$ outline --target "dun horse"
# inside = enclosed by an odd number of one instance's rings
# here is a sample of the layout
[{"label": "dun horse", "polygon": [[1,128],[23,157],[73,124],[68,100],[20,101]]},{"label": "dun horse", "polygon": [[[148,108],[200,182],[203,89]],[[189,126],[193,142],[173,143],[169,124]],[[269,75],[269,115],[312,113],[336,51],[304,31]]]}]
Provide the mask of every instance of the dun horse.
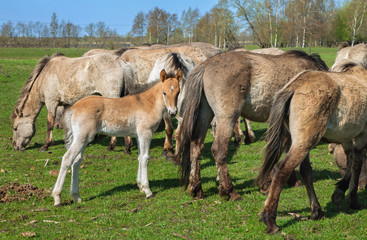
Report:
[{"label": "dun horse", "polygon": [[71,195],[77,203],[81,201],[79,192],[78,175],[79,167],[83,157],[83,153],[88,143],[92,141],[97,133],[101,132],[108,135],[123,136],[135,136],[138,138],[139,150],[139,164],[137,178],[137,183],[141,191],[145,193],[148,199],[153,195],[149,187],[147,166],[148,168],[150,145],[153,132],[155,132],[159,125],[165,112],[175,116],[177,109],[177,97],[180,91],[179,84],[182,77],[182,71],[179,70],[175,76],[168,76],[163,69],[160,75],[161,82],[155,84],[147,90],[141,93],[120,98],[107,98],[99,96],[90,96],[79,101],[75,104],[66,112],[65,119],[66,128],[65,137],[68,149],[63,157],[59,174],[52,194],[55,201],[55,205],[61,205],[61,193],[68,168],[72,165],[72,172]]},{"label": "dun horse", "polygon": [[180,138],[182,144],[178,151],[178,156],[181,160],[182,177],[188,187],[189,192],[193,194],[195,198],[203,197],[200,175],[200,157],[208,127],[215,115],[217,127],[212,149],[219,177],[219,194],[229,197],[234,200],[240,197],[233,187],[226,163],[229,142],[235,124],[239,116],[246,118],[253,121],[264,122],[268,119],[272,99],[275,92],[280,89],[294,76],[299,72],[308,69],[318,70],[327,68],[326,64],[317,56],[310,56],[300,51],[290,51],[280,55],[272,55],[260,54],[237,51],[231,51],[217,55],[207,60],[190,72],[185,84],[187,92],[179,115],[183,116]]},{"label": "dun horse", "polygon": [[[264,162],[257,180],[260,185],[269,180],[270,173],[272,177],[270,189],[264,208],[261,219],[266,224],[268,233],[272,233],[278,230],[276,223],[277,208],[282,186],[292,171],[299,165],[302,178],[306,187],[311,209],[311,219],[319,219],[323,217],[323,212],[316,196],[313,186],[312,170],[309,159],[309,151],[322,139],[326,141],[341,144],[347,156],[348,168],[342,179],[337,183],[332,199],[334,204],[339,205],[344,198],[345,192],[349,188],[348,197],[349,207],[353,209],[359,209],[360,205],[357,198],[358,181],[367,142],[367,70],[353,63],[349,63],[344,66],[344,72],[340,73],[329,72],[307,71],[301,73],[276,94],[272,107],[272,111],[269,120],[269,126],[266,136],[267,143],[264,156]],[[289,150],[282,160],[278,162],[284,149],[284,137],[288,138],[291,142],[285,145],[290,145]]]},{"label": "dun horse", "polygon": [[339,46],[339,49],[335,61],[331,69],[333,71],[337,71],[336,68],[338,65],[341,66],[340,62],[343,60],[350,60],[366,68],[367,68],[367,45],[363,43],[352,46],[351,45],[350,47],[348,43],[344,43]]},{"label": "dun horse", "polygon": [[95,56],[76,58],[69,58],[62,56],[44,57],[38,64],[27,81],[16,104],[15,109],[12,115],[13,125],[13,147],[17,150],[24,150],[26,146],[35,134],[35,121],[43,106],[46,105],[48,113],[47,116],[47,134],[46,143],[39,149],[45,151],[52,143],[52,134],[57,107],[60,105],[68,106],[72,105],[80,99],[87,96],[97,93],[107,97],[119,97],[125,95],[128,88],[128,84],[133,84],[133,71],[130,65],[115,55],[109,54],[100,54]]}]

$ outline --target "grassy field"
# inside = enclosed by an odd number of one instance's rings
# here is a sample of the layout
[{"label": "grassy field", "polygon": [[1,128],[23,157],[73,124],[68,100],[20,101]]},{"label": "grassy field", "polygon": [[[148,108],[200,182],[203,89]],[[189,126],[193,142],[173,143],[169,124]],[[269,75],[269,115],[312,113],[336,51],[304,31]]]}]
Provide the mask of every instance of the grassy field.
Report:
[{"label": "grassy field", "polygon": [[[319,221],[310,221],[310,209],[305,187],[285,188],[282,192],[278,209],[277,222],[282,232],[271,236],[265,234],[265,225],[258,222],[265,198],[253,184],[261,159],[264,142],[261,138],[268,126],[264,123],[252,123],[257,139],[255,143],[250,145],[242,145],[237,149],[230,143],[228,166],[235,187],[242,196],[242,201],[232,202],[218,196],[215,164],[210,149],[213,138],[208,133],[202,158],[202,172],[203,188],[206,194],[204,200],[194,200],[181,187],[178,180],[177,167],[160,156],[164,140],[164,131],[160,130],[155,134],[152,143],[149,170],[150,186],[156,198],[146,199],[136,185],[137,159],[137,149],[135,145],[131,156],[123,154],[122,139],[114,152],[105,151],[110,138],[101,136],[86,149],[80,173],[80,187],[83,203],[79,204],[73,203],[69,197],[70,175],[69,173],[64,186],[62,207],[53,207],[53,198],[49,195],[56,180],[62,157],[66,150],[63,146],[63,130],[55,130],[54,144],[47,153],[38,151],[46,139],[46,112],[44,108],[36,121],[37,132],[25,152],[14,152],[11,145],[12,129],[10,116],[23,84],[41,57],[56,52],[61,52],[70,57],[80,56],[87,50],[83,49],[0,49],[0,64],[11,77],[10,79],[0,72],[0,99],[0,187],[9,191],[0,191],[0,239],[21,239],[27,237],[43,239],[238,239],[366,239],[367,199],[367,190],[359,190],[359,199],[363,208],[359,211],[349,210],[345,201],[341,210],[331,203],[331,196],[336,182],[340,175],[332,157],[327,152],[327,144],[320,143],[311,153],[311,159],[314,172],[315,188],[326,217]],[[330,67],[335,57],[336,49],[314,48],[311,52],[318,52]]]}]

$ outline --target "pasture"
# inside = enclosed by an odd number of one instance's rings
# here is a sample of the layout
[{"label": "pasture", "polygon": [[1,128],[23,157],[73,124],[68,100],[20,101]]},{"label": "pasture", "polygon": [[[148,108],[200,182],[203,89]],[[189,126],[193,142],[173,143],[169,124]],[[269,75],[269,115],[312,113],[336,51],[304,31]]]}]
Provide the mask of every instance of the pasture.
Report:
[{"label": "pasture", "polygon": [[[341,210],[331,203],[331,197],[335,184],[340,175],[332,156],[327,153],[327,144],[321,143],[311,151],[310,158],[314,172],[315,190],[325,214],[325,219],[317,221],[310,220],[310,209],[305,187],[290,188],[285,187],[280,198],[277,221],[282,233],[270,236],[265,233],[265,224],[257,222],[266,198],[253,183],[260,167],[264,142],[261,138],[268,125],[264,123],[251,123],[256,136],[256,142],[250,145],[241,145],[237,150],[232,143],[229,148],[228,168],[235,188],[241,195],[241,201],[232,202],[218,196],[218,188],[216,180],[217,172],[210,148],[213,141],[212,135],[208,132],[202,157],[201,172],[205,196],[204,200],[193,200],[180,185],[177,167],[161,156],[164,139],[164,130],[160,129],[153,136],[148,172],[150,181],[150,187],[155,197],[147,200],[136,185],[137,161],[138,154],[135,140],[131,155],[124,155],[121,137],[115,151],[111,152],[106,151],[110,138],[100,135],[86,149],[79,176],[80,182],[80,191],[83,202],[79,204],[73,202],[69,196],[70,174],[67,175],[62,194],[63,198],[61,207],[54,207],[51,192],[56,180],[62,157],[66,150],[63,144],[63,130],[54,130],[54,145],[45,152],[38,151],[44,142],[47,128],[45,107],[41,112],[36,123],[36,134],[24,152],[13,151],[11,143],[12,127],[10,116],[23,85],[40,58],[47,54],[61,52],[70,57],[80,56],[88,49],[0,49],[0,64],[11,77],[10,79],[0,72],[0,170],[0,239],[20,239],[24,236],[42,239],[67,239],[71,238],[84,239],[359,239],[366,237],[367,201],[367,193],[365,189],[359,191],[359,199],[362,205],[362,210],[349,210],[344,200]],[[311,52],[317,52],[330,67],[335,59],[336,49],[313,48]]]}]

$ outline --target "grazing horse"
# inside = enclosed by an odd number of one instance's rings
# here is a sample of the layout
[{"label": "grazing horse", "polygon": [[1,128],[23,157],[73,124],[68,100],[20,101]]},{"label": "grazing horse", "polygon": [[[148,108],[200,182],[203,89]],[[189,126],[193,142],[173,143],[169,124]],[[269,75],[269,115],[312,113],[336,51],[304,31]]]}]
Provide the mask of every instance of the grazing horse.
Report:
[{"label": "grazing horse", "polygon": [[93,140],[96,134],[100,132],[109,135],[120,136],[124,136],[128,135],[137,137],[139,146],[139,164],[137,176],[137,183],[141,191],[145,193],[147,198],[154,196],[149,187],[148,175],[147,166],[148,168],[150,145],[153,132],[155,132],[159,125],[165,112],[175,116],[177,109],[177,97],[180,91],[179,84],[182,77],[182,71],[178,71],[175,76],[168,76],[163,69],[160,75],[161,82],[155,83],[146,90],[141,93],[120,98],[107,98],[99,96],[91,96],[83,99],[74,104],[65,114],[65,121],[66,127],[65,138],[68,150],[63,157],[60,170],[52,195],[55,201],[54,205],[61,205],[61,194],[67,171],[71,165],[72,167],[71,195],[77,202],[81,202],[79,191],[78,176],[79,167],[81,163],[86,146]]},{"label": "grazing horse", "polygon": [[[272,176],[269,192],[264,208],[261,219],[266,224],[268,233],[279,231],[276,222],[277,208],[282,186],[294,168],[300,165],[300,172],[305,185],[310,202],[311,214],[311,219],[319,219],[323,217],[323,212],[316,196],[313,185],[312,171],[309,158],[309,151],[321,140],[329,142],[342,144],[344,150],[347,156],[348,168],[342,179],[337,183],[332,198],[334,204],[339,205],[345,196],[345,192],[349,187],[348,200],[350,209],[357,209],[361,207],[357,198],[358,181],[367,142],[367,70],[352,62],[344,65],[344,71],[339,73],[333,72],[305,71],[297,76],[275,95],[269,122],[269,126],[266,136],[267,144],[265,148],[264,161],[257,180],[260,186]],[[288,145],[289,150],[282,160],[278,162],[284,149],[284,145]],[[283,144],[285,136],[288,140],[288,144]]]},{"label": "grazing horse", "polygon": [[219,177],[219,194],[230,197],[233,201],[240,197],[233,186],[226,163],[229,142],[231,138],[234,126],[239,116],[246,118],[253,121],[264,122],[268,119],[272,100],[274,93],[285,85],[297,73],[306,69],[326,70],[327,66],[318,55],[311,55],[298,51],[289,51],[279,55],[270,55],[236,51],[231,51],[216,55],[201,64],[191,71],[185,82],[186,96],[183,101],[180,113],[183,117],[180,136],[181,145],[177,153],[177,158],[181,158],[181,171],[183,180],[188,186],[188,190],[197,198],[203,197],[200,175],[200,157],[208,127],[215,115],[217,126],[212,149]]},{"label": "grazing horse", "polygon": [[45,151],[52,143],[52,134],[57,106],[68,106],[72,105],[79,100],[84,97],[97,93],[107,97],[120,97],[126,94],[129,85],[133,84],[133,70],[131,66],[116,55],[110,54],[100,54],[94,56],[75,58],[70,58],[59,55],[44,58],[39,62],[26,82],[23,88],[12,115],[13,125],[13,147],[17,150],[24,150],[26,146],[35,134],[35,121],[43,106],[46,105],[48,113],[47,116],[47,134],[46,143],[41,147],[40,151]]}]

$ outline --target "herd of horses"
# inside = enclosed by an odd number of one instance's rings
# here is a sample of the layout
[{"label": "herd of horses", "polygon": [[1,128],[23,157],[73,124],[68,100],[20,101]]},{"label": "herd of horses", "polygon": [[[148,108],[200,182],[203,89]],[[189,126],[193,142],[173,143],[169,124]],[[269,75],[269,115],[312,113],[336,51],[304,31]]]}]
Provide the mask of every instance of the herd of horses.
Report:
[{"label": "herd of horses", "polygon": [[[245,120],[247,143],[254,140],[249,121],[269,122],[263,161],[256,183],[267,197],[260,220],[266,224],[268,234],[277,232],[276,218],[278,202],[283,185],[294,177],[295,168],[300,166],[300,175],[308,193],[312,219],[321,219],[324,215],[314,190],[312,172],[308,153],[320,141],[337,144],[334,151],[336,161],[341,168],[343,177],[336,185],[332,198],[333,204],[340,205],[345,196],[345,192],[349,189],[347,197],[350,209],[361,208],[357,198],[358,185],[366,186],[365,164],[367,141],[367,45],[361,44],[354,46],[341,45],[333,66],[330,70],[317,53],[309,55],[301,51],[292,50],[285,52],[279,49],[262,49],[254,51],[239,50],[223,52],[207,43],[187,43],[168,46],[141,47],[116,51],[100,50],[91,50],[78,58],[69,58],[59,54],[43,58],[36,66],[23,88],[12,115],[13,125],[13,146],[15,150],[24,150],[35,133],[35,122],[44,104],[47,109],[47,140],[40,150],[47,150],[52,144],[52,131],[57,121],[57,115],[63,116],[67,151],[63,156],[60,171],[52,195],[56,205],[61,205],[61,193],[68,168],[72,167],[71,195],[77,203],[81,201],[79,192],[78,173],[85,148],[99,132],[112,136],[109,149],[113,149],[118,136],[125,136],[125,151],[129,152],[131,146],[131,137],[137,137],[139,151],[138,162],[137,185],[147,198],[152,197],[147,172],[151,138],[163,119],[166,136],[162,153],[180,165],[181,178],[194,198],[202,198],[204,194],[200,174],[200,158],[208,128],[213,124],[214,140],[211,149],[216,163],[219,185],[219,194],[233,200],[241,199],[232,183],[226,161],[229,143],[235,130],[237,143],[243,138],[239,123],[240,116]],[[174,129],[171,118],[177,114],[178,124],[175,134],[176,148],[174,153],[173,137]]]}]

